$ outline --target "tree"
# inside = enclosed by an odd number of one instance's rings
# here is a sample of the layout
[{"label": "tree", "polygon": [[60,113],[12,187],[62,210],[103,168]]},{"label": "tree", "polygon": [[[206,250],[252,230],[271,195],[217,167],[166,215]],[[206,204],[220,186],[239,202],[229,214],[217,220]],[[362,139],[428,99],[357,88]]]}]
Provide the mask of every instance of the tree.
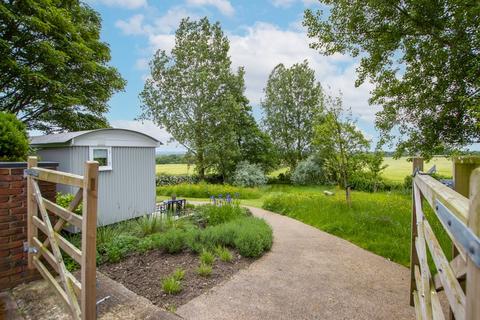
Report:
[{"label": "tree", "polygon": [[480,45],[480,30],[478,26],[480,19],[480,4],[477,0],[407,1],[395,2],[366,0],[321,0],[330,7],[328,19],[320,11],[315,13],[310,10],[305,11],[304,25],[308,28],[308,35],[316,40],[310,46],[327,55],[338,53],[361,57],[356,86],[368,80],[375,84],[370,103],[383,105],[383,110],[377,114],[376,124],[382,133],[383,140],[396,142],[396,156],[419,153],[426,158],[449,149],[455,149],[480,141]]},{"label": "tree", "polygon": [[15,115],[3,112],[0,112],[0,161],[25,161],[29,150],[29,143],[25,125],[15,117]]},{"label": "tree", "polygon": [[313,125],[315,118],[321,116],[323,109],[323,94],[321,86],[315,79],[314,71],[308,65],[308,61],[302,63],[294,64],[291,68],[287,68],[282,64],[277,65],[270,74],[265,90],[265,97],[261,104],[265,115],[264,122],[266,128],[274,144],[278,150],[280,159],[282,160],[293,170],[298,162],[306,158],[310,153],[310,146],[313,135]]},{"label": "tree", "polygon": [[157,51],[151,63],[151,78],[147,80],[140,96],[143,102],[141,119],[151,119],[158,125],[165,128],[175,140],[182,144],[195,159],[196,169],[201,179],[205,177],[207,170],[211,169],[225,177],[227,173],[233,171],[241,154],[238,144],[237,122],[249,118],[251,109],[244,94],[244,72],[242,67],[235,73],[231,71],[231,61],[228,55],[229,41],[223,33],[219,23],[211,24],[206,17],[196,22],[186,18],[181,21],[175,37],[175,45],[169,56],[164,50]]},{"label": "tree", "polygon": [[364,136],[361,131],[357,129],[350,115],[345,115],[340,97],[333,98],[329,97],[326,102],[327,108],[327,112],[324,118],[315,127],[314,144],[319,157],[323,162],[325,171],[327,172],[330,179],[337,183],[346,190],[346,199],[349,206],[351,202],[350,197],[349,179],[354,172],[362,171],[365,164],[365,155],[368,151],[369,146],[369,142]]},{"label": "tree", "polygon": [[366,154],[365,162],[370,176],[373,181],[373,192],[377,191],[378,186],[382,179],[381,174],[389,165],[383,164],[384,156],[384,152],[378,149],[374,151],[376,152]]},{"label": "tree", "polygon": [[76,0],[60,1],[41,0],[31,1],[9,0],[0,2],[0,87],[0,110],[15,114],[30,129],[36,129],[47,132],[67,130],[80,130],[104,127],[108,124],[103,114],[108,111],[107,102],[114,92],[124,89],[125,83],[115,68],[108,66],[110,51],[108,45],[100,41],[101,18],[96,12],[86,5]]}]

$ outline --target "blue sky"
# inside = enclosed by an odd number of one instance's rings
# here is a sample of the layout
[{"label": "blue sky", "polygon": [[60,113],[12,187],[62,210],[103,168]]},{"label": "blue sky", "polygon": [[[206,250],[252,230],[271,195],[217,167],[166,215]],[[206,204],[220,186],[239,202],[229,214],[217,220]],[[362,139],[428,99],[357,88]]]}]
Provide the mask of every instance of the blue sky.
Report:
[{"label": "blue sky", "polygon": [[[101,14],[103,20],[102,31],[102,40],[110,44],[112,59],[110,64],[116,67],[128,82],[124,92],[116,93],[110,101],[111,109],[107,116],[113,126],[138,130],[154,136],[165,142],[170,138],[167,133],[150,122],[142,123],[134,120],[140,113],[140,101],[138,97],[148,73],[148,62],[156,50],[161,49],[169,51],[174,43],[174,33],[182,17],[188,16],[195,18],[206,16],[212,21],[219,21],[230,40],[230,54],[234,68],[241,66],[245,67],[246,94],[254,108],[254,114],[258,120],[261,116],[259,105],[263,95],[263,91],[269,72],[280,62],[288,66],[307,59],[327,93],[336,94],[342,90],[345,106],[350,108],[357,119],[359,128],[363,130],[367,137],[375,140],[377,135],[373,126],[375,112],[380,108],[368,104],[369,91],[373,88],[368,84],[355,89],[354,84],[356,77],[355,69],[358,61],[348,56],[338,55],[326,57],[307,47],[310,40],[301,24],[304,10],[308,7],[319,8],[318,2],[311,0],[233,1],[225,0],[193,0],[171,1],[147,0],[85,0],[88,4]],[[176,143],[170,143],[161,148],[165,152],[182,150]]]}]

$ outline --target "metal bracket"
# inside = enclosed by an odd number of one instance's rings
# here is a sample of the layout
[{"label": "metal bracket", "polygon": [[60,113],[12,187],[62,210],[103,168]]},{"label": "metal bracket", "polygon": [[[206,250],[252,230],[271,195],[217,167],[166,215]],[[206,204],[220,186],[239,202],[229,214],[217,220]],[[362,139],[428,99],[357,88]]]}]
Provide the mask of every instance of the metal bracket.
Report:
[{"label": "metal bracket", "polygon": [[440,219],[445,227],[449,230],[452,235],[464,248],[470,259],[474,262],[477,267],[480,267],[480,240],[472,231],[472,230],[461,221],[445,206],[437,199],[435,202],[435,208],[437,215]]},{"label": "metal bracket", "polygon": [[37,177],[39,176],[39,174],[36,170],[32,169],[25,169],[24,172],[24,177],[30,176]]},{"label": "metal bracket", "polygon": [[23,244],[23,248],[24,252],[31,253],[35,254],[38,253],[38,249],[35,247],[29,247],[28,242],[24,242]]}]

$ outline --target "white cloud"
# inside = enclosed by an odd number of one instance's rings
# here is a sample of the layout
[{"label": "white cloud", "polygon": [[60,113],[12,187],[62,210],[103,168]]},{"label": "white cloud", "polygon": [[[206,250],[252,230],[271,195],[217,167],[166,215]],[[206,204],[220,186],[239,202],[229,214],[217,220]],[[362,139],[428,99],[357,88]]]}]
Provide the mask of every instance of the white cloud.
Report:
[{"label": "white cloud", "polygon": [[86,2],[91,4],[94,3],[100,3],[108,6],[115,7],[120,7],[130,9],[134,9],[147,6],[147,0],[87,0]]},{"label": "white cloud", "polygon": [[129,129],[141,132],[153,137],[163,143],[158,149],[158,151],[163,152],[170,152],[174,153],[181,152],[185,152],[185,148],[176,142],[170,142],[171,136],[165,129],[160,128],[151,121],[146,121],[122,120],[114,120],[109,123],[115,128]]},{"label": "white cloud", "polygon": [[272,4],[276,7],[287,8],[291,6],[292,4],[296,2],[296,0],[271,0]]},{"label": "white cloud", "polygon": [[269,74],[277,64],[282,63],[288,67],[307,58],[310,66],[315,70],[316,76],[328,94],[338,95],[339,90],[343,92],[345,107],[350,107],[355,116],[371,121],[378,109],[368,105],[369,92],[372,86],[366,84],[356,89],[354,85],[356,77],[355,69],[356,65],[355,61],[350,57],[338,54],[330,56],[323,56],[308,46],[309,40],[304,32],[289,30],[283,30],[273,25],[265,23],[258,23],[248,29],[244,35],[229,35],[231,47],[230,52],[234,67],[245,66],[245,72],[246,94],[253,105],[259,105]]},{"label": "white cloud", "polygon": [[215,7],[223,14],[227,16],[233,16],[235,12],[235,11],[229,0],[187,0],[187,4],[194,6],[207,6],[207,5]]},{"label": "white cloud", "polygon": [[146,30],[145,29],[143,25],[144,17],[142,14],[138,14],[133,16],[127,20],[120,20],[116,21],[115,26],[122,30],[123,33],[127,35],[135,35],[144,34]]}]

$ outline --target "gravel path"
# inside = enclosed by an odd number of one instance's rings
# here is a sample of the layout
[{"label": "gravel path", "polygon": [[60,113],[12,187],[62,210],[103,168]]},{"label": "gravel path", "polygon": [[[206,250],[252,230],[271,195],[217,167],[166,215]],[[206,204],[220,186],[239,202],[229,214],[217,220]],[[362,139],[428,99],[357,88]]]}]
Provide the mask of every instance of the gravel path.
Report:
[{"label": "gravel path", "polygon": [[239,272],[230,280],[185,304],[177,310],[177,314],[188,319],[276,319],[414,319],[414,310],[409,305],[409,272],[406,268],[360,248],[344,240],[328,234],[290,218],[257,208],[250,208],[254,215],[265,219],[274,229],[274,244],[272,250],[248,268]]}]

